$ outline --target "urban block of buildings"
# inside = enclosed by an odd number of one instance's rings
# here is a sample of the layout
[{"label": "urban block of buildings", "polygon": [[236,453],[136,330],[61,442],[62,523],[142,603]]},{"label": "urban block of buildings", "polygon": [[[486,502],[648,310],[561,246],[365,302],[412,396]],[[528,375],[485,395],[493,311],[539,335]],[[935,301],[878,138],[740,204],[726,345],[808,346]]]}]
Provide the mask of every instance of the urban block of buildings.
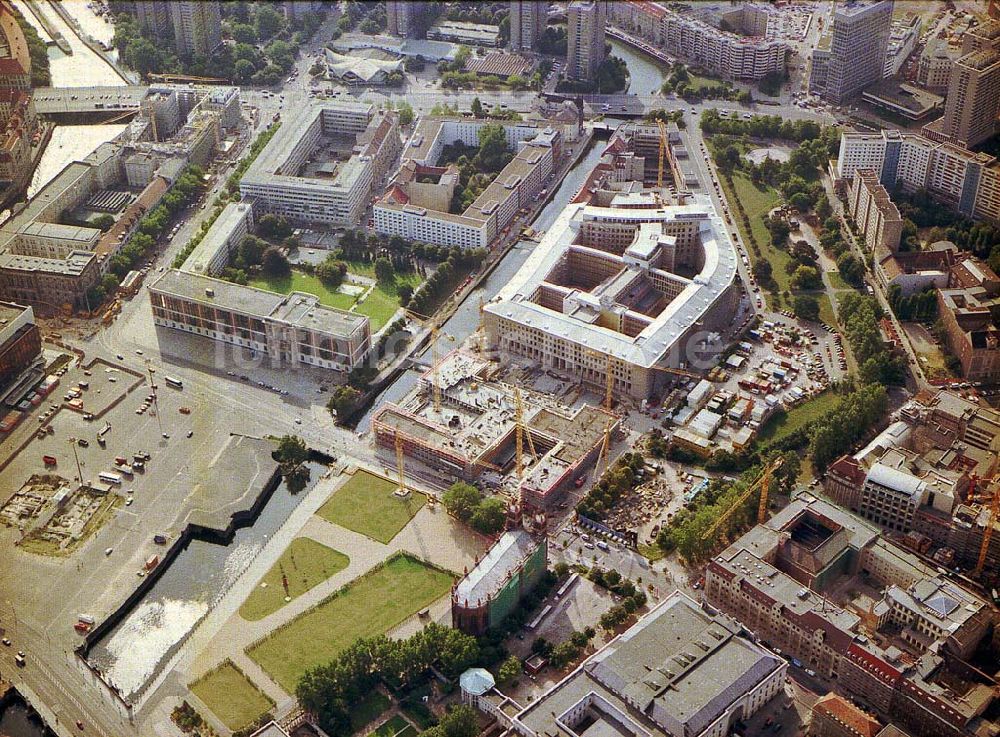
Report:
[{"label": "urban block of buildings", "polygon": [[175,50],[181,57],[208,56],[222,44],[222,27],[219,2],[215,0],[135,0],[119,3],[121,9],[133,15],[141,28],[157,39],[162,39],[169,35],[173,35]]},{"label": "urban block of buildings", "polygon": [[938,572],[937,568],[885,539],[874,525],[808,493],[800,493],[769,521],[757,526],[708,562],[705,580],[706,602],[737,619],[763,641],[827,678],[836,678],[838,690],[885,718],[917,734],[952,735],[993,734],[998,727],[988,714],[995,698],[992,674],[975,673],[966,666],[993,631],[994,610],[991,604]]},{"label": "urban block of buildings", "polygon": [[[527,509],[553,509],[567,491],[597,460],[607,437],[615,435],[619,426],[618,418],[602,409],[586,405],[573,410],[544,395],[523,390],[523,447],[531,449],[531,457],[523,457],[524,473],[521,479],[511,472],[516,469],[517,401],[513,388],[495,378],[499,366],[485,358],[459,350],[449,354],[422,376],[414,390],[399,403],[384,403],[372,417],[372,431],[378,447],[393,452],[399,441],[405,456],[421,463],[407,466],[407,473],[438,487],[446,487],[455,480],[474,481],[487,488],[501,489],[522,500]],[[435,407],[434,392],[440,392],[440,411]]]},{"label": "urban block of buildings", "polygon": [[762,645],[737,622],[704,606],[675,590],[630,628],[609,642],[527,706],[521,706],[491,685],[489,677],[483,680],[463,677],[463,701],[496,718],[510,733],[527,737],[541,737],[545,735],[624,734],[652,737],[720,737],[729,733],[738,723],[750,718],[783,689],[788,663]]},{"label": "urban block of buildings", "polygon": [[849,0],[834,5],[832,25],[812,53],[809,90],[834,103],[839,104],[858,94],[867,86],[883,78],[886,65],[893,10],[893,0]]},{"label": "urban block of buildings", "polygon": [[[223,138],[222,129],[235,127],[240,119],[239,89],[159,85],[150,87],[139,114],[116,139],[102,145],[82,160],[70,163],[0,226],[0,297],[33,306],[48,312],[92,308],[86,294],[109,269],[113,257],[126,245],[145,214],[156,207],[187,164],[204,164],[216,154]],[[101,214],[112,214],[116,223],[105,232],[89,223]]]},{"label": "urban block of buildings", "polygon": [[[400,168],[389,183],[384,194],[374,205],[374,230],[380,234],[401,236],[411,240],[459,248],[488,248],[519,212],[533,203],[548,183],[562,154],[563,133],[554,127],[529,122],[495,121],[442,117],[427,117],[420,120],[403,149]],[[517,153],[511,161],[461,215],[450,212],[449,207],[458,180],[453,171],[436,165],[444,147],[458,142],[475,147],[479,146],[479,133],[486,125],[502,125],[506,134],[508,147]]]},{"label": "urban block of buildings", "polygon": [[[997,473],[1000,447],[1000,413],[948,390],[935,393],[921,392],[899,411],[898,419],[859,452],[836,460],[829,468],[824,483],[825,493],[842,507],[896,535],[910,547],[943,565],[970,567],[976,565],[991,512],[983,500],[994,490],[989,480]],[[993,534],[986,553],[987,579],[994,576],[1000,561],[1000,543]]]},{"label": "urban block of buildings", "polygon": [[671,55],[705,69],[708,73],[729,79],[753,80],[762,78],[770,73],[784,72],[789,48],[785,42],[765,37],[771,13],[765,7],[746,4],[722,15],[733,26],[744,30],[745,35],[725,31],[687,12],[677,12],[663,3],[624,0],[607,4],[609,22],[627,32],[635,34]]},{"label": "urban block of buildings", "polygon": [[284,122],[247,170],[240,182],[240,192],[243,199],[251,202],[258,217],[269,212],[293,222],[355,227],[359,222],[370,201],[374,185],[384,177],[401,149],[397,114],[391,111],[376,111],[372,104],[349,102],[327,102],[315,105]]},{"label": "urban block of buildings", "polygon": [[[518,272],[485,307],[483,320],[490,347],[503,355],[521,356],[559,374],[575,377],[603,392],[611,370],[613,394],[639,401],[660,393],[673,378],[665,369],[689,366],[696,356],[698,340],[713,332],[724,335],[738,309],[740,298],[736,251],[726,227],[706,196],[687,204],[670,204],[635,181],[611,183],[612,189],[586,191],[586,200],[569,203]],[[643,161],[625,153],[642,177]]]},{"label": "urban block of buildings", "polygon": [[19,390],[40,379],[43,366],[41,359],[41,335],[34,319],[34,314],[31,307],[0,301],[0,401],[6,402],[10,396],[21,396]]},{"label": "urban block of buildings", "polygon": [[846,133],[842,135],[840,149],[834,173],[836,181],[843,187],[852,180],[859,169],[870,170],[877,174],[879,183],[888,189],[900,188],[908,193],[925,188],[932,197],[968,217],[1000,223],[1000,165],[995,157],[915,134],[892,130],[884,130],[879,133]]}]

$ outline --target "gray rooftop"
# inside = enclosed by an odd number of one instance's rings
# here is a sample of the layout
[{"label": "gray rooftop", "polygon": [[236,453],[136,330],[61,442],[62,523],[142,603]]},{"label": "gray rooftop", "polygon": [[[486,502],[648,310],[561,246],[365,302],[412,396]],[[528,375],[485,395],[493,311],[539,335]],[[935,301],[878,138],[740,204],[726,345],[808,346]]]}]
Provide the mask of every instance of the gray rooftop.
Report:
[{"label": "gray rooftop", "polygon": [[500,590],[508,579],[537,548],[539,543],[524,529],[505,532],[480,561],[456,586],[455,595],[458,600],[474,605],[480,601],[485,601]]}]

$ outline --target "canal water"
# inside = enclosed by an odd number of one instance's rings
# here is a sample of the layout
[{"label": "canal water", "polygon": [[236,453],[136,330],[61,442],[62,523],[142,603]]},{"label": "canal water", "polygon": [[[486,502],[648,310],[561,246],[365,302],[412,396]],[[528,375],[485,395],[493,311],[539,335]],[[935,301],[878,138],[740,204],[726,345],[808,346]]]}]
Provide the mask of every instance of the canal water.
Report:
[{"label": "canal water", "polygon": [[[439,356],[454,349],[478,328],[479,321],[479,310],[480,300],[486,302],[496,295],[503,286],[509,283],[536,245],[529,241],[520,241],[507,254],[481,286],[470,293],[449,320],[444,323],[439,332],[437,349]],[[588,174],[597,163],[606,145],[603,141],[595,140],[586,154],[566,175],[553,197],[533,223],[535,230],[544,232],[553,224],[566,205],[577,192]],[[395,402],[404,397],[415,385],[423,370],[411,369],[402,374],[382,392],[357,425],[357,432],[367,432],[370,427],[370,418],[374,411],[385,402]],[[424,355],[428,361],[431,354],[428,350]]]},{"label": "canal water", "polygon": [[91,649],[88,660],[105,673],[107,678],[127,696],[134,696],[157,674],[161,665],[174,653],[194,627],[212,608],[248,566],[267,541],[308,493],[326,470],[321,464],[310,464],[310,481],[302,491],[292,494],[282,481],[253,524],[237,531],[228,546],[193,539],[148,593],[121,622]]},{"label": "canal water", "polygon": [[22,699],[16,698],[0,711],[0,737],[55,737],[54,733],[50,730],[38,719],[31,714]]},{"label": "canal water", "polygon": [[658,93],[666,77],[665,67],[653,59],[637,50],[614,39],[609,39],[612,47],[612,55],[619,57],[626,63],[630,76],[629,93],[642,95]]}]

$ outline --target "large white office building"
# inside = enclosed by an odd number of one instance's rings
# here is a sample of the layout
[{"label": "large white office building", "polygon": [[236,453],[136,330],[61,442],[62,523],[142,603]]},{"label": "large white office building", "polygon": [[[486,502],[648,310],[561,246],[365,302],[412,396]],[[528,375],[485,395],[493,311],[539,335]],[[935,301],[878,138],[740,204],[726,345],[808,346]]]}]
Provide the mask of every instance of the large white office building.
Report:
[{"label": "large white office building", "polygon": [[[332,102],[317,105],[285,122],[243,176],[240,185],[241,197],[252,201],[257,214],[273,213],[294,222],[317,223],[338,226],[354,226],[359,223],[370,199],[374,183],[385,174],[385,167],[400,147],[397,119],[394,112],[375,112],[371,104]],[[353,136],[361,139],[347,161],[331,162],[325,171],[305,176],[303,169],[318,150],[323,138]],[[370,130],[378,135],[364,135]]]}]

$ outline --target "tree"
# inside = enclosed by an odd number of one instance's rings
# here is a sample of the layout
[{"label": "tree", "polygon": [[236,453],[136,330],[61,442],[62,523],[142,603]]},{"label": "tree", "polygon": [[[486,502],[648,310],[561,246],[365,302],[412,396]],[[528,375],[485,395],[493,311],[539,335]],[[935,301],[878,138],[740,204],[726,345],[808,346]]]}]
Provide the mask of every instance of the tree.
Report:
[{"label": "tree", "polygon": [[503,501],[497,497],[491,497],[482,501],[477,507],[470,518],[469,523],[474,529],[483,534],[492,535],[503,529],[506,519],[506,510]]},{"label": "tree", "polygon": [[409,303],[413,295],[413,287],[407,284],[401,284],[397,289],[400,305],[405,306]]},{"label": "tree", "polygon": [[512,156],[508,148],[505,129],[499,124],[488,124],[479,130],[479,151],[476,157],[483,172],[498,172],[511,161]]},{"label": "tree", "polygon": [[298,436],[290,435],[285,435],[280,438],[277,450],[275,454],[278,461],[283,465],[291,467],[297,466],[304,462],[308,456],[308,449],[304,440]]},{"label": "tree", "polygon": [[482,104],[478,96],[472,100],[471,107],[471,111],[474,117],[478,119],[485,117],[485,112]]},{"label": "tree", "polygon": [[819,319],[820,309],[819,301],[815,296],[809,295],[795,295],[793,302],[793,311],[796,316],[801,319],[811,321],[816,321]]},{"label": "tree", "polygon": [[860,286],[863,282],[864,266],[860,260],[849,251],[845,251],[837,260],[837,266],[840,274],[844,281],[856,287]]},{"label": "tree", "polygon": [[503,662],[498,670],[498,682],[502,685],[507,685],[511,683],[521,676],[522,672],[522,664],[520,660],[517,656],[512,654]]},{"label": "tree", "polygon": [[425,737],[476,737],[480,731],[476,714],[472,707],[462,704],[453,708],[442,718],[438,724],[424,731]]},{"label": "tree", "polygon": [[374,270],[377,281],[381,284],[391,283],[394,279],[395,273],[391,262],[386,257],[380,257],[374,261]]},{"label": "tree", "polygon": [[793,289],[800,290],[810,290],[822,288],[822,281],[818,269],[812,266],[800,265],[795,270],[791,279],[791,285]]},{"label": "tree", "polygon": [[272,6],[259,3],[255,5],[256,10],[255,14],[254,23],[258,39],[268,39],[275,35],[281,28],[284,24],[284,20],[281,14]]},{"label": "tree", "polygon": [[269,213],[262,216],[258,223],[258,232],[265,238],[270,240],[279,241],[291,235],[292,229],[285,218]]},{"label": "tree", "polygon": [[316,267],[315,272],[316,277],[327,287],[333,289],[339,287],[347,273],[348,267],[345,262],[331,255]]},{"label": "tree", "polygon": [[338,420],[343,420],[350,416],[355,410],[362,395],[361,391],[356,388],[349,385],[344,385],[338,387],[332,394],[330,399],[327,404],[327,409],[334,413]]},{"label": "tree", "polygon": [[414,117],[414,111],[411,105],[405,101],[397,104],[397,110],[399,117],[399,122],[401,126],[408,126],[413,123]]},{"label": "tree", "polygon": [[95,217],[91,224],[95,226],[106,233],[114,224],[115,220],[111,214],[103,213]]},{"label": "tree", "polygon": [[482,494],[476,487],[464,482],[455,482],[442,497],[442,502],[448,512],[463,522],[468,522],[483,498]]},{"label": "tree", "polygon": [[281,277],[288,276],[291,272],[291,268],[287,258],[280,250],[274,247],[270,247],[265,250],[262,259],[261,266],[262,270],[266,275],[274,277]]}]

